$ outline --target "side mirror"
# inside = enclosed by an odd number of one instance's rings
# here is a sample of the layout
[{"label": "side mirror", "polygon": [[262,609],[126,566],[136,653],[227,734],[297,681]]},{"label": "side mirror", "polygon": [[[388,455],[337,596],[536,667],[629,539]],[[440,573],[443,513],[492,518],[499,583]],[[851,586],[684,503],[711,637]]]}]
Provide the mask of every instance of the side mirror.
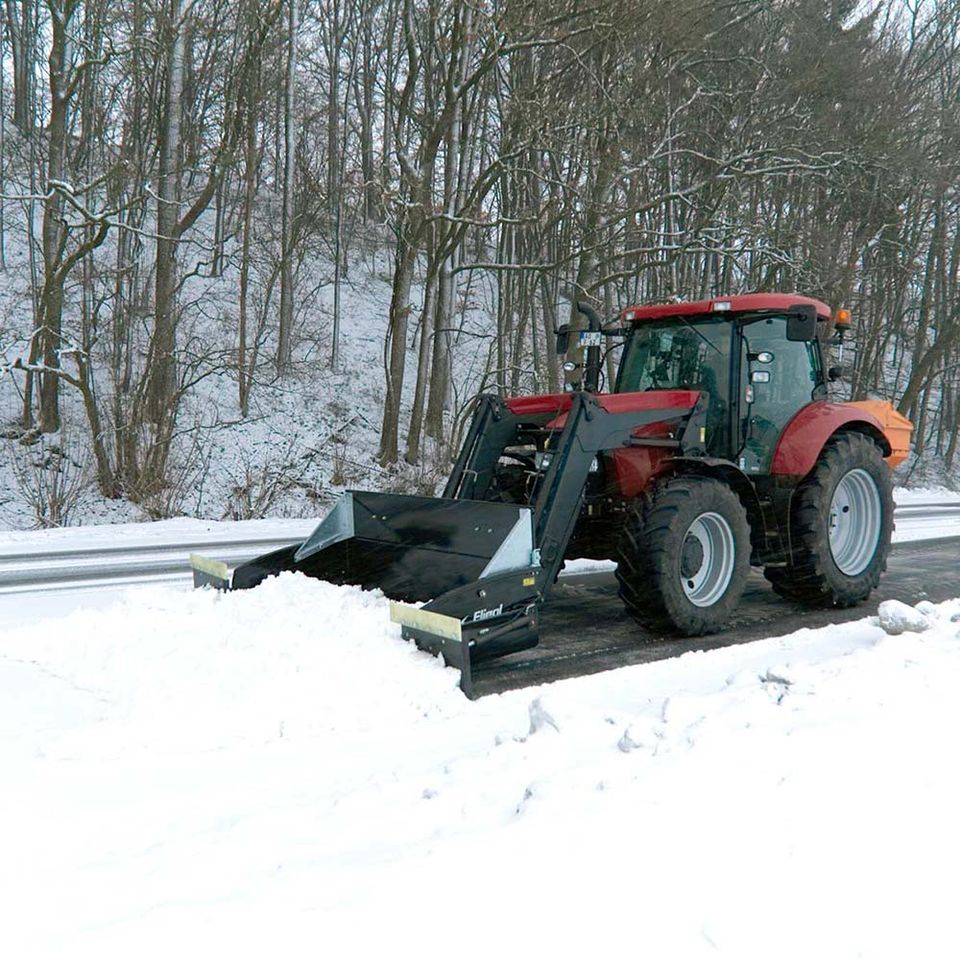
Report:
[{"label": "side mirror", "polygon": [[558,356],[566,354],[569,346],[570,324],[563,324],[555,331],[556,335],[556,340],[555,351]]},{"label": "side mirror", "polygon": [[788,341],[809,341],[815,339],[817,318],[816,309],[811,305],[802,305],[798,304],[789,308],[787,320],[787,330],[786,335]]},{"label": "side mirror", "polygon": [[844,376],[846,371],[843,365],[837,365],[829,368],[827,373],[828,381],[835,382],[841,380]]}]

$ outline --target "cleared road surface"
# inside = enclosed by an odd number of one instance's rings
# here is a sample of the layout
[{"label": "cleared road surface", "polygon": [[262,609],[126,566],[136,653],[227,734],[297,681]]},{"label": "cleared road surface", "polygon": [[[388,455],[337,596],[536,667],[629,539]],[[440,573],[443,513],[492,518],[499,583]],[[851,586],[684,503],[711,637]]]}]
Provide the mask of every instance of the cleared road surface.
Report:
[{"label": "cleared road surface", "polygon": [[960,596],[960,537],[895,544],[879,587],[864,605],[848,609],[811,610],[779,598],[758,571],[752,571],[738,612],[724,632],[701,638],[676,638],[643,630],[626,612],[618,596],[615,577],[609,572],[562,578],[543,611],[541,641],[538,647],[474,669],[474,685],[479,696],[614,668],[674,657],[688,651],[707,650],[752,640],[788,634],[804,627],[817,627],[861,618],[874,613],[880,600],[895,598],[914,605],[925,598],[937,602]]}]

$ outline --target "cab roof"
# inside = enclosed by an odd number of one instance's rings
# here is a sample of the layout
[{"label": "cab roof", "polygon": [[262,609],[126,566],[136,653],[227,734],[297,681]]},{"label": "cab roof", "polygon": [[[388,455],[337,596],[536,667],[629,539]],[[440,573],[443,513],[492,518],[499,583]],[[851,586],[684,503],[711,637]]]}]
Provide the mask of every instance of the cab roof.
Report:
[{"label": "cab roof", "polygon": [[832,313],[830,307],[816,299],[792,294],[772,293],[752,293],[692,302],[680,302],[661,304],[628,306],[622,313],[622,321],[638,323],[674,317],[699,315],[726,312],[733,313],[763,311],[786,311],[798,305],[809,305],[815,308],[819,319],[830,320]]}]

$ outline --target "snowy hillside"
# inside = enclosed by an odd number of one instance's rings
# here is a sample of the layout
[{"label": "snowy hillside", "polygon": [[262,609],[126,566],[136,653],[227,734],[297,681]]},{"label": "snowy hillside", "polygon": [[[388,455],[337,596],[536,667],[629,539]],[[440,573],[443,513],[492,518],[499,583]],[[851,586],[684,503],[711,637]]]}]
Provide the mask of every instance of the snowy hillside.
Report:
[{"label": "snowy hillside", "polygon": [[[372,245],[344,282],[341,297],[342,327],[339,370],[329,369],[333,306],[332,267],[322,258],[303,267],[312,295],[303,301],[293,372],[281,380],[267,373],[254,386],[248,418],[240,416],[235,373],[222,368],[203,378],[185,400],[175,452],[174,483],[164,495],[142,504],[106,499],[97,493],[80,397],[68,389],[64,394],[64,426],[60,432],[25,446],[14,439],[0,440],[0,529],[26,529],[38,525],[38,513],[55,493],[50,465],[59,465],[66,524],[117,523],[180,515],[216,520],[264,517],[313,517],[321,514],[346,486],[432,492],[446,463],[438,466],[435,451],[428,450],[423,463],[414,467],[402,463],[385,471],[376,461],[384,397],[383,347],[390,299],[390,253],[386,245]],[[31,323],[26,250],[8,241],[8,270],[0,290],[0,366],[24,355]],[[201,343],[229,347],[237,311],[235,277],[193,277],[190,294],[202,307],[195,331]],[[464,302],[462,320],[467,333],[457,353],[456,404],[462,404],[479,389],[489,339],[481,334],[488,316],[481,292]],[[13,374],[0,379],[0,418],[9,425],[19,416],[22,390]],[[410,331],[410,372],[404,390],[406,416],[415,380],[417,330]],[[423,293],[415,281],[413,309]]]},{"label": "snowy hillside", "polygon": [[19,958],[219,956],[248,957],[512,955],[778,958],[944,956],[955,941],[952,874],[960,849],[954,822],[960,787],[952,746],[960,711],[960,600],[925,609],[929,631],[891,636],[867,620],[468,702],[457,690],[455,673],[399,639],[378,596],[285,574],[254,591],[227,595],[148,588],[114,608],[28,625],[0,634],[0,885],[4,908],[0,955]]},{"label": "snowy hillside", "polygon": [[513,394],[559,385],[555,333],[583,301],[608,319],[629,306],[773,292],[819,298],[826,340],[844,314],[851,333],[827,364],[837,396],[891,401],[915,423],[914,456],[899,469],[904,483],[955,486],[960,432],[960,215],[956,131],[960,126],[960,21],[950,3],[819,4],[801,0],[748,4],[732,18],[728,0],[698,0],[694,15],[624,14],[622,4],[527,4],[516,18],[493,4],[357,1],[340,4],[181,2],[168,17],[164,5],[6,3],[0,57],[0,529],[189,516],[207,519],[314,515],[346,484],[411,491],[433,489],[448,464],[471,399],[482,388]]}]

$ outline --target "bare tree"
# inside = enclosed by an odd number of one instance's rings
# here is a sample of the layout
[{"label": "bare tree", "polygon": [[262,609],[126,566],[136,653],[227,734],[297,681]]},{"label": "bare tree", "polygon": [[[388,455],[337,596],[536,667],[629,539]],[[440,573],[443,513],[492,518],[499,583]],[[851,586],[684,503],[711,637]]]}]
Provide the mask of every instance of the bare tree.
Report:
[{"label": "bare tree", "polygon": [[284,142],[283,195],[282,205],[280,306],[277,358],[277,369],[284,372],[291,363],[294,290],[293,282],[294,186],[296,146],[295,105],[297,59],[298,9],[298,0],[288,0],[288,35],[283,118]]}]

